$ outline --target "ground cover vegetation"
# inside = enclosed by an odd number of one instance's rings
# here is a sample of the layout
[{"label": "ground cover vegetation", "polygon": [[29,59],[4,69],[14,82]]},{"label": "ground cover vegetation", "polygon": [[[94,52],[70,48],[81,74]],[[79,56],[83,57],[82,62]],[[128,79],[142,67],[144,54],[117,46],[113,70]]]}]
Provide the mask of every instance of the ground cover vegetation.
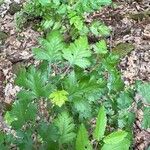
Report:
[{"label": "ground cover vegetation", "polygon": [[[5,133],[1,132],[0,137],[1,149],[9,149],[13,146],[23,150],[27,149],[54,150],[66,150],[90,150],[94,149],[107,150],[111,149],[120,150],[127,150],[132,149],[133,137],[133,127],[135,119],[134,104],[134,100],[135,92],[137,92],[143,97],[139,101],[137,107],[143,108],[144,115],[143,122],[143,128],[146,129],[150,127],[149,116],[150,110],[149,105],[150,103],[149,98],[150,84],[137,81],[136,85],[131,88],[125,86],[118,68],[118,64],[121,56],[114,51],[112,53],[107,46],[106,38],[111,34],[111,30],[103,22],[95,21],[88,23],[85,19],[86,13],[90,13],[103,8],[108,5],[112,6],[111,0],[77,0],[79,1],[71,0],[68,1],[64,0],[33,0],[26,3],[21,11],[16,14],[16,22],[18,29],[22,28],[25,23],[32,18],[39,18],[38,29],[43,30],[46,36],[39,38],[39,47],[32,49],[35,59],[39,61],[39,65],[26,68],[21,68],[18,73],[16,79],[16,83],[21,89],[11,109],[5,113],[5,121],[10,126],[13,133]],[[97,40],[90,42],[90,36],[94,36]]]}]

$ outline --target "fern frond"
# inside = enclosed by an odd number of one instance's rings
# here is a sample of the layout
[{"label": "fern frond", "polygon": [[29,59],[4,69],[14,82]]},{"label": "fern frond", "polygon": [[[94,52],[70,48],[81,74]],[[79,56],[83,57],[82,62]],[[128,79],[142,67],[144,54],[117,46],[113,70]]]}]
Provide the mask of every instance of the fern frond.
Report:
[{"label": "fern frond", "polygon": [[62,112],[55,121],[55,124],[58,128],[60,136],[59,139],[59,143],[62,144],[71,142],[75,138],[76,134],[74,133],[75,125],[73,122],[73,118],[69,116],[70,115],[66,112]]}]

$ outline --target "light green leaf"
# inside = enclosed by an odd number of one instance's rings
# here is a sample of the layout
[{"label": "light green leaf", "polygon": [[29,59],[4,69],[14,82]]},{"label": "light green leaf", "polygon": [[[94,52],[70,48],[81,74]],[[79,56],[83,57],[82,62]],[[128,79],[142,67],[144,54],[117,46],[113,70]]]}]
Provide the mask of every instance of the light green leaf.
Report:
[{"label": "light green leaf", "polygon": [[95,46],[94,44],[94,49],[97,54],[106,54],[108,52],[106,42],[105,40],[100,40],[102,41],[97,42]]},{"label": "light green leaf", "polygon": [[16,120],[17,120],[17,118],[13,116],[11,116],[9,112],[6,112],[5,116],[4,117],[5,120],[8,125],[11,125],[12,122]]},{"label": "light green leaf", "polygon": [[50,94],[49,98],[53,100],[50,101],[55,105],[59,106],[60,107],[67,101],[68,101],[67,95],[69,94],[64,90],[61,91],[56,91]]},{"label": "light green leaf", "polygon": [[102,5],[108,5],[112,3],[112,0],[101,0],[98,2]]},{"label": "light green leaf", "polygon": [[103,24],[101,24],[98,29],[100,34],[103,36],[109,36],[110,35],[110,31],[109,27]]},{"label": "light green leaf", "polygon": [[84,125],[82,123],[81,125],[78,132],[76,142],[76,150],[92,150],[92,147],[88,138],[88,134],[86,129]]},{"label": "light green leaf", "polygon": [[129,150],[130,144],[131,143],[129,139],[125,138],[124,140],[118,143],[114,144],[104,144],[103,147],[99,150]]},{"label": "light green leaf", "polygon": [[142,85],[142,83],[138,85],[138,89],[137,89],[140,95],[144,98],[144,102],[150,104],[150,83],[143,83]]},{"label": "light green leaf", "polygon": [[46,20],[42,22],[42,27],[45,29],[47,29],[53,26],[54,22],[52,19],[50,20]]},{"label": "light green leaf", "polygon": [[142,123],[142,127],[145,129],[146,129],[150,128],[150,107],[144,107],[144,112],[143,110],[144,114]]},{"label": "light green leaf", "polygon": [[53,3],[56,5],[60,5],[60,0],[53,0]]},{"label": "light green leaf", "polygon": [[107,144],[115,144],[120,142],[124,140],[124,139],[127,135],[128,133],[124,131],[120,130],[121,131],[117,131],[112,133],[105,137],[103,141]]},{"label": "light green leaf", "polygon": [[99,141],[103,138],[106,127],[107,121],[106,114],[104,106],[101,106],[100,110],[99,111],[96,123],[96,127],[94,131],[94,134],[93,135],[96,140]]},{"label": "light green leaf", "polygon": [[85,68],[89,66],[90,64],[90,60],[89,62],[88,57],[92,56],[91,55],[91,51],[90,53],[88,42],[87,37],[80,37],[80,38],[75,41],[75,42],[70,44],[70,45],[67,49],[63,50],[63,56],[68,62],[69,60],[69,62],[71,66],[76,65],[82,68]]},{"label": "light green leaf", "polygon": [[113,1],[109,0],[83,0],[85,1],[82,0],[78,1],[78,2],[76,6],[76,10],[81,13],[82,12],[93,12],[95,10],[100,10],[101,6],[112,4],[110,3]]},{"label": "light green leaf", "polygon": [[50,4],[50,0],[40,0],[38,1],[42,4],[41,5],[45,6],[49,4]]},{"label": "light green leaf", "polygon": [[81,30],[82,30],[83,26],[83,21],[81,17],[76,15],[70,18],[70,24],[75,26],[76,29]]},{"label": "light green leaf", "polygon": [[98,21],[94,21],[91,25],[90,28],[91,32],[96,36],[108,36],[110,34],[110,30],[107,26],[102,23]]}]

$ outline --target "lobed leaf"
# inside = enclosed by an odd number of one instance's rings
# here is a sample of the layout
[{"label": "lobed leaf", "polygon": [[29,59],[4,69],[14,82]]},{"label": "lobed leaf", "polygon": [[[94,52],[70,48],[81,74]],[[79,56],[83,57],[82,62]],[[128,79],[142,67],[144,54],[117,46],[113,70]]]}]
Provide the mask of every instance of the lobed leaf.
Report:
[{"label": "lobed leaf", "polygon": [[59,106],[60,107],[67,101],[68,101],[67,95],[69,94],[64,90],[61,91],[56,91],[50,94],[49,98],[53,100],[50,101],[55,105]]},{"label": "lobed leaf", "polygon": [[41,60],[46,60],[50,62],[61,60],[61,50],[63,50],[65,46],[63,42],[63,39],[60,33],[59,32],[54,30],[55,31],[53,31],[48,34],[46,39],[41,39],[40,42],[41,46],[42,44],[42,48],[34,48],[33,50],[33,54],[34,54],[36,59]]},{"label": "lobed leaf", "polygon": [[91,51],[90,53],[88,42],[87,37],[80,37],[80,38],[75,41],[75,42],[70,44],[70,45],[67,49],[63,50],[63,55],[64,59],[66,59],[70,64],[72,66],[76,65],[82,68],[85,68],[89,66],[90,65],[90,61],[88,59],[91,55]]}]

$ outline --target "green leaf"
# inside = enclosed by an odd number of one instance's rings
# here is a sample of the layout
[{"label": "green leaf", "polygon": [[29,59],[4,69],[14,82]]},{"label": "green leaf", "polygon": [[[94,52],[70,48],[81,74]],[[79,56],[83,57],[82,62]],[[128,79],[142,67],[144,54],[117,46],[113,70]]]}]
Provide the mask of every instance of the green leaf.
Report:
[{"label": "green leaf", "polygon": [[60,5],[60,0],[53,0],[53,3],[56,5]]},{"label": "green leaf", "polygon": [[118,71],[116,68],[116,67],[119,63],[119,57],[117,55],[113,55],[111,52],[108,56],[103,58],[102,63],[105,69],[108,71],[112,73],[115,71],[115,72],[119,72]]},{"label": "green leaf", "polygon": [[101,24],[98,29],[100,34],[101,35],[106,37],[110,35],[110,31],[109,27],[103,24]]},{"label": "green leaf", "polygon": [[94,138],[98,141],[99,141],[103,138],[105,131],[107,123],[106,113],[105,110],[104,106],[101,106],[100,110],[99,111],[96,123],[96,127],[93,134]]},{"label": "green leaf", "polygon": [[118,99],[117,100],[118,108],[120,109],[124,109],[128,108],[132,105],[133,99],[131,94],[127,91],[122,91],[124,92],[121,92]]},{"label": "green leaf", "polygon": [[116,71],[118,70],[114,68],[114,70],[111,70],[111,74],[110,72],[108,80],[107,83],[108,81],[107,87],[108,87],[110,91],[114,91],[118,92],[123,90],[124,86],[124,83],[121,77],[121,76],[120,72]]},{"label": "green leaf", "polygon": [[105,137],[103,141],[107,144],[115,144],[120,142],[124,140],[124,139],[127,135],[128,133],[124,131],[120,130],[121,131],[117,131],[112,133]]},{"label": "green leaf", "polygon": [[44,21],[43,19],[42,25],[45,30],[53,26],[54,25],[54,21],[50,19],[51,20],[46,20]]},{"label": "green leaf", "polygon": [[39,124],[38,130],[38,134],[41,136],[42,140],[48,142],[48,143],[53,141],[54,142],[58,141],[59,135],[58,130],[56,126],[53,126],[55,125],[51,123],[49,124],[47,123],[42,120],[41,121]]},{"label": "green leaf", "polygon": [[92,56],[91,55],[91,51],[90,53],[88,42],[87,37],[80,37],[80,38],[75,41],[75,42],[70,44],[70,45],[67,49],[63,50],[63,56],[68,62],[69,60],[70,65],[72,66],[76,65],[82,68],[85,68],[89,66],[90,64],[89,59],[88,61],[88,57]]},{"label": "green leaf", "polygon": [[84,125],[82,123],[81,125],[78,132],[76,142],[76,150],[92,150],[92,147],[89,140],[88,139],[88,134],[86,129]]},{"label": "green leaf", "polygon": [[6,112],[4,117],[5,121],[8,125],[12,125],[10,124],[18,118],[16,118],[10,115],[10,112]]},{"label": "green leaf", "polygon": [[[7,119],[8,119],[7,117],[11,118],[11,120],[9,120],[9,123],[11,123],[11,124],[15,129],[19,129],[20,128],[24,125],[29,121],[34,121],[36,116],[37,110],[37,104],[33,103],[34,98],[35,98],[31,92],[27,91],[20,91],[18,95],[17,96],[18,98],[13,105],[12,110],[8,112],[6,117],[4,118]],[[8,122],[7,120],[6,121]]]},{"label": "green leaf", "polygon": [[99,0],[99,3],[102,5],[108,5],[112,3],[112,0]]},{"label": "green leaf", "polygon": [[3,134],[0,130],[0,145],[3,145],[4,143],[5,137],[4,132]]},{"label": "green leaf", "polygon": [[144,113],[142,122],[142,126],[145,130],[146,129],[150,128],[150,107],[144,107],[144,109],[143,113]]},{"label": "green leaf", "polygon": [[56,91],[50,94],[49,98],[53,100],[50,101],[55,105],[59,106],[60,107],[67,101],[68,101],[67,95],[69,94],[64,90],[61,91]]},{"label": "green leaf", "polygon": [[90,28],[91,32],[96,36],[109,36],[110,34],[110,30],[107,26],[102,23],[98,21],[94,21],[91,25]]},{"label": "green leaf", "polygon": [[102,41],[97,42],[95,46],[94,44],[94,49],[97,54],[106,54],[108,52],[106,42],[105,40],[100,40]]},{"label": "green leaf", "polygon": [[[85,76],[83,72],[79,72],[81,73],[80,75],[76,73],[76,75],[75,79],[72,80],[75,80],[74,84],[73,82],[72,84],[71,79],[66,81],[65,84],[65,90],[66,88],[69,94],[69,98],[72,100],[74,100],[74,98],[81,97],[86,97],[86,99],[89,99],[89,97],[94,96],[96,96],[98,92],[99,94],[101,90],[101,84],[99,84],[97,80],[91,75],[92,76],[86,75]],[[78,76],[80,77],[77,77]]]},{"label": "green leaf", "polygon": [[10,133],[7,133],[7,134],[1,131],[0,132],[0,146],[1,150],[6,150],[11,149],[10,146],[14,141],[13,142],[13,138],[12,140],[11,137]]},{"label": "green leaf", "polygon": [[46,60],[51,62],[61,60],[61,50],[64,49],[65,45],[64,47],[63,39],[61,35],[58,31],[53,31],[48,34],[46,39],[41,39],[40,42],[41,46],[42,44],[42,48],[35,48],[33,49],[33,53],[38,60]]},{"label": "green leaf", "polygon": [[69,15],[70,23],[70,24],[75,26],[76,29],[81,30],[82,30],[82,29],[84,25],[84,23],[82,17],[77,15],[77,13],[73,11],[71,11]]},{"label": "green leaf", "polygon": [[73,102],[73,106],[72,107],[74,108],[75,112],[77,112],[79,116],[79,118],[80,120],[87,119],[91,117],[92,107],[91,109],[91,104],[86,100],[82,100],[82,97],[77,97],[79,98],[74,98]]},{"label": "green leaf", "polygon": [[137,89],[139,93],[143,98],[145,103],[146,103],[150,104],[150,83],[142,83],[144,84],[139,84]]},{"label": "green leaf", "polygon": [[32,95],[33,93],[37,98],[42,97],[47,97],[49,93],[51,90],[52,86],[50,87],[48,83],[47,85],[47,78],[45,78],[45,76],[46,72],[43,73],[32,66],[27,70],[23,68],[18,72],[16,80],[15,79],[16,84],[24,88],[25,89],[30,90],[32,91]]},{"label": "green leaf", "polygon": [[[16,135],[18,138],[23,139],[19,141],[18,139],[16,142],[16,144],[19,149],[23,149],[26,150],[34,148],[33,147],[34,142],[33,142],[31,129],[26,129],[26,132],[19,130]],[[32,130],[35,130],[33,128],[32,126]]]},{"label": "green leaf", "polygon": [[127,109],[123,109],[119,111],[118,112],[118,127],[122,129],[123,128],[125,128],[131,131],[133,129],[133,125],[135,120],[135,113],[133,112],[131,112]]},{"label": "green leaf", "polygon": [[96,10],[100,10],[101,6],[107,5],[111,4],[111,0],[86,0],[82,1],[78,1],[78,3],[76,5],[76,10],[80,13],[88,12],[92,12]]},{"label": "green leaf", "polygon": [[37,0],[42,4],[40,5],[47,6],[49,3],[50,5],[50,0]]},{"label": "green leaf", "polygon": [[94,35],[99,36],[99,33],[98,28],[99,24],[94,22],[94,24],[93,22],[90,28],[91,31]]},{"label": "green leaf", "polygon": [[129,150],[130,144],[131,143],[129,139],[126,138],[121,141],[121,142],[113,144],[104,144],[102,148],[100,149],[103,150]]},{"label": "green leaf", "polygon": [[55,121],[55,124],[57,128],[58,126],[59,136],[60,134],[59,139],[59,143],[63,144],[66,143],[68,144],[69,142],[73,141],[74,137],[75,139],[76,134],[74,132],[75,126],[73,122],[73,118],[69,116],[67,112],[62,112]]}]

